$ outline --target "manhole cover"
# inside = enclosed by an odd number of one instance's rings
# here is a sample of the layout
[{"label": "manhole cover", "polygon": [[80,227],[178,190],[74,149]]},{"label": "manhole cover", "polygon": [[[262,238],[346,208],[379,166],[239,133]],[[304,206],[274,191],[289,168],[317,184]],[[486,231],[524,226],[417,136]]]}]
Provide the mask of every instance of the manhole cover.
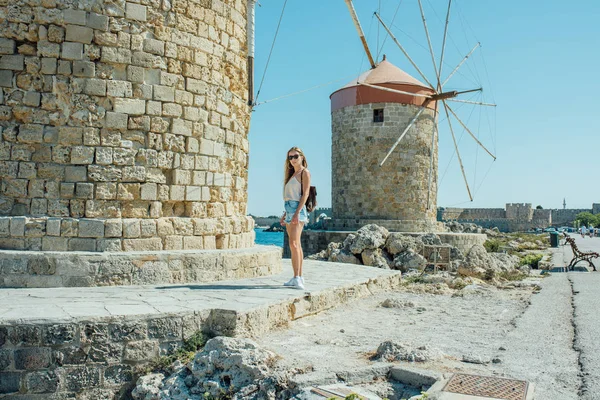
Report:
[{"label": "manhole cover", "polygon": [[506,400],[525,400],[529,383],[525,381],[510,379],[463,374],[454,374],[453,376],[445,386],[443,391],[462,394],[487,397]]}]

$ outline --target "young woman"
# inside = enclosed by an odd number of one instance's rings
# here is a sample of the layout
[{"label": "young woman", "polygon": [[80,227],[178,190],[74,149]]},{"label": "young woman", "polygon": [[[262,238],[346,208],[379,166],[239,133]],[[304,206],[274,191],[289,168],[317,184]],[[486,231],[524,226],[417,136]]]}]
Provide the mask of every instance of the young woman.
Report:
[{"label": "young woman", "polygon": [[300,240],[303,227],[308,221],[308,214],[305,205],[309,194],[310,182],[310,173],[307,168],[307,161],[302,151],[297,147],[292,147],[287,153],[284,170],[284,187],[283,194],[285,205],[285,211],[280,221],[281,225],[285,225],[289,240],[294,277],[283,285],[300,289],[304,289],[304,281],[302,274],[303,253]]}]

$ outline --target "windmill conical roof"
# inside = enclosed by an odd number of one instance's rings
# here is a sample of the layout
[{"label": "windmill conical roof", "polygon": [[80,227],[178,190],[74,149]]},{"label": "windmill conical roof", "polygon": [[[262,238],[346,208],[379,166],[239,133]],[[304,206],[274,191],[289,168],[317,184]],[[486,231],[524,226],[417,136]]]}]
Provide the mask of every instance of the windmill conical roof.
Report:
[{"label": "windmill conical roof", "polygon": [[356,79],[350,82],[341,89],[357,86],[360,83],[365,83],[374,85],[381,84],[394,84],[413,85],[428,89],[431,88],[391,63],[385,58],[374,68],[364,72]]}]

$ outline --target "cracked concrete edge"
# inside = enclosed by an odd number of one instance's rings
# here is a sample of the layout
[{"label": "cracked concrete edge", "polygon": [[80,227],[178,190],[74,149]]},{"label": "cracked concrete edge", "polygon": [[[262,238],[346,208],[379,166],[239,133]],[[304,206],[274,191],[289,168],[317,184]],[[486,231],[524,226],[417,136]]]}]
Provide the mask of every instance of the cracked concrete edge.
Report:
[{"label": "cracked concrete edge", "polygon": [[380,292],[393,290],[401,285],[401,272],[366,279],[364,281],[344,285],[315,292],[306,292],[298,296],[273,303],[264,305],[242,312],[238,312],[234,327],[229,325],[227,330],[233,331],[231,336],[242,337],[256,337],[279,327],[285,326],[291,321],[322,312],[357,299],[363,298]]}]

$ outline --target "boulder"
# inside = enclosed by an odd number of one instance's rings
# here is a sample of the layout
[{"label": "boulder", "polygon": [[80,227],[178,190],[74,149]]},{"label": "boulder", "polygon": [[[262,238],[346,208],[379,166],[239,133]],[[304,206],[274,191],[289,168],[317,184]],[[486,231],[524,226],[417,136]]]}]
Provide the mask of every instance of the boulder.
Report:
[{"label": "boulder", "polygon": [[362,260],[363,264],[367,266],[371,266],[384,269],[390,269],[391,260],[387,256],[380,248],[374,250],[368,249],[364,250],[361,255]]},{"label": "boulder", "polygon": [[186,366],[180,368],[172,375],[164,380],[163,374],[152,374],[139,378],[132,394],[133,400],[178,400],[215,398],[227,398],[235,400],[248,399],[285,399],[293,397],[286,373],[278,373],[272,369],[277,356],[272,352],[258,347],[256,343],[248,339],[240,338],[217,337],[208,341],[204,349],[196,354],[193,360]]},{"label": "boulder", "polygon": [[486,276],[487,271],[494,270],[496,269],[495,261],[490,256],[482,245],[473,245],[469,251],[465,259],[457,269],[458,274],[464,276],[470,276],[481,277]]},{"label": "boulder", "polygon": [[405,250],[419,251],[422,246],[422,242],[416,238],[411,236],[400,234],[402,233],[390,233],[388,237],[384,246],[387,251],[392,255],[395,255],[402,252],[407,251]]},{"label": "boulder", "polygon": [[520,260],[519,257],[504,253],[491,253],[490,256],[494,261],[496,267],[500,270],[509,272],[514,270],[518,268]]},{"label": "boulder", "polygon": [[440,359],[443,355],[440,351],[429,346],[422,346],[415,348],[405,344],[391,341],[384,341],[379,345],[374,358],[383,361],[387,361],[391,362],[396,361],[425,362]]},{"label": "boulder", "polygon": [[424,257],[412,250],[408,250],[401,253],[397,254],[393,261],[393,265],[394,269],[401,270],[403,273],[410,269],[420,269],[424,268],[427,262]]},{"label": "boulder", "polygon": [[361,261],[353,254],[345,249],[336,249],[332,251],[328,261],[334,262],[347,263],[362,265]]},{"label": "boulder", "polygon": [[419,239],[423,244],[428,245],[442,245],[441,238],[440,240],[439,236],[433,233],[429,233],[419,236]]},{"label": "boulder", "polygon": [[384,245],[389,234],[389,232],[384,228],[374,224],[368,224],[359,229],[356,233],[354,240],[349,241],[350,234],[344,243],[345,247],[348,243],[349,250],[354,254],[361,254],[366,249],[376,249]]}]

